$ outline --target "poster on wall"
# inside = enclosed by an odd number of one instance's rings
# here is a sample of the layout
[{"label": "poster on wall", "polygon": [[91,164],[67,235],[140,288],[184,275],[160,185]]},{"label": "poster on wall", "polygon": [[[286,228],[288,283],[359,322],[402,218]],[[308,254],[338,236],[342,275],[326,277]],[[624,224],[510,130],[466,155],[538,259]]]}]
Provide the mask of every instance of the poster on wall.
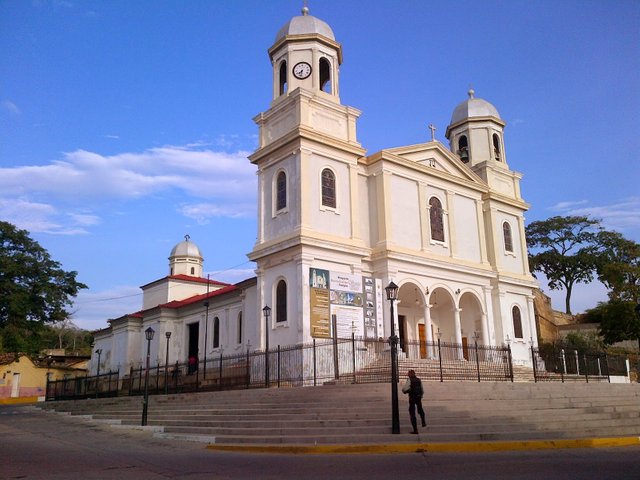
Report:
[{"label": "poster on wall", "polygon": [[336,319],[336,333],[339,338],[349,338],[353,334],[359,338],[376,339],[382,331],[382,306],[381,281],[370,277],[330,271],[322,269],[309,268],[311,336],[318,338],[329,338],[333,336],[331,321],[331,317],[335,315]]},{"label": "poster on wall", "polygon": [[311,336],[317,338],[331,338],[330,306],[329,301],[329,271],[325,270],[311,268],[309,277],[310,295],[310,328]]}]

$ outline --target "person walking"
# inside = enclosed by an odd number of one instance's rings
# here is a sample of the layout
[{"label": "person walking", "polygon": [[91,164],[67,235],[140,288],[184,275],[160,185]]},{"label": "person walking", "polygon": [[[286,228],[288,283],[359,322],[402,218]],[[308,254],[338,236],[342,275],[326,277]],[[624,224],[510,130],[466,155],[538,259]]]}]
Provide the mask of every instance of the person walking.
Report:
[{"label": "person walking", "polygon": [[416,375],[415,370],[411,369],[408,372],[408,377],[402,388],[402,392],[409,395],[409,410],[410,418],[413,429],[412,434],[418,434],[416,414],[416,406],[422,422],[422,427],[426,427],[425,413],[422,404],[422,399],[424,392],[421,380]]}]

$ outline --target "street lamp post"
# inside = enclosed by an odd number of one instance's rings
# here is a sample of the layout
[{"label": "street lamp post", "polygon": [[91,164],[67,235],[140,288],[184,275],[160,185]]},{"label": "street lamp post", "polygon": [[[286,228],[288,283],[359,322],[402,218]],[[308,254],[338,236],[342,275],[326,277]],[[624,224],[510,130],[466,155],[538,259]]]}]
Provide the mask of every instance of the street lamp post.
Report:
[{"label": "street lamp post", "polygon": [[99,377],[100,375],[100,369],[101,357],[102,349],[98,349],[94,352],[98,355],[97,374],[96,376]]},{"label": "street lamp post", "polygon": [[148,399],[148,384],[150,364],[150,343],[154,336],[155,331],[150,327],[145,330],[145,335],[147,343],[146,365],[144,391],[142,418],[141,425],[146,427],[147,423]]},{"label": "street lamp post", "polygon": [[270,378],[269,373],[269,318],[271,313],[271,309],[269,306],[265,306],[262,310],[264,315],[265,321],[265,386],[269,387]]},{"label": "street lamp post", "polygon": [[481,381],[480,370],[479,362],[478,345],[478,340],[480,336],[479,332],[475,331],[474,330],[473,334],[475,350],[475,356],[477,371],[477,378],[479,383]]},{"label": "street lamp post", "polygon": [[99,392],[99,388],[100,378],[99,380],[100,373],[100,369],[101,357],[102,349],[96,349],[95,352],[98,356],[98,360],[96,378],[96,398],[98,398]]},{"label": "street lamp post", "polygon": [[394,302],[397,298],[399,288],[392,280],[385,289],[387,298],[390,302],[390,312],[391,316],[390,320],[391,324],[391,335],[389,338],[389,342],[391,346],[391,388],[392,410],[392,434],[400,434],[399,419],[398,394],[397,387],[398,382],[397,359],[397,348],[398,338],[395,334],[394,309]]},{"label": "street lamp post", "polygon": [[203,375],[203,379],[206,379],[207,352],[208,332],[208,323],[209,305],[210,305],[208,300],[204,302],[205,309],[205,325],[204,348],[204,358]]},{"label": "street lamp post", "polygon": [[169,342],[172,332],[168,331],[165,333],[166,339],[166,348],[165,369],[165,394],[168,394],[168,376],[169,354]]}]

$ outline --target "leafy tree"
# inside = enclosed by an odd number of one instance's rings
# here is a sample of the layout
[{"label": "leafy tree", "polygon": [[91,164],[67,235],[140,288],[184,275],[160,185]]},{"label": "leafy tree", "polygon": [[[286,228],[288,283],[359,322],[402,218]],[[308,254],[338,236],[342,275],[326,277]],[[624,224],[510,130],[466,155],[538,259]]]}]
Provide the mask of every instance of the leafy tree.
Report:
[{"label": "leafy tree", "polygon": [[533,222],[526,227],[527,243],[530,250],[529,259],[530,268],[532,272],[542,272],[548,279],[550,288],[557,290],[565,289],[565,310],[567,314],[571,314],[570,302],[573,287],[577,283],[587,283],[593,280],[598,258],[597,253],[598,232],[601,228],[599,221],[583,216],[572,216],[564,217],[556,216],[546,220]]},{"label": "leafy tree", "polygon": [[597,270],[598,278],[609,290],[608,294],[611,301],[629,301],[637,304],[640,299],[640,244],[625,238],[618,232],[601,231],[598,235],[598,241],[600,248],[600,252],[597,264]]},{"label": "leafy tree", "polygon": [[587,310],[584,316],[588,321],[601,324],[599,325],[600,334],[607,345],[626,340],[638,340],[640,343],[640,316],[635,303],[630,301],[612,300],[608,302],[600,302],[595,308]]},{"label": "leafy tree", "polygon": [[2,343],[4,351],[20,351],[31,352],[35,349],[44,326],[65,320],[70,316],[68,309],[79,290],[88,287],[76,280],[77,272],[62,271],[61,264],[51,259],[49,253],[30,237],[27,231],[18,229],[8,222],[0,221],[0,332],[3,338]]}]

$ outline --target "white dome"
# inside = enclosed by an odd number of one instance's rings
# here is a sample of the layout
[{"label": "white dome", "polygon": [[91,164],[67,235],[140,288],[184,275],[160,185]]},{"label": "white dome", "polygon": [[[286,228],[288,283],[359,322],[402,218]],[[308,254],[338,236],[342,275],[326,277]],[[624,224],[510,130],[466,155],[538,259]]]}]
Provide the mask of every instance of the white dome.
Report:
[{"label": "white dome", "polygon": [[450,125],[452,125],[470,118],[491,116],[500,119],[500,116],[497,110],[492,104],[481,98],[474,98],[474,91],[469,89],[469,99],[462,102],[454,109],[451,120]]},{"label": "white dome", "polygon": [[185,240],[181,242],[174,246],[172,250],[169,258],[180,257],[192,257],[197,259],[202,260],[202,256],[199,247],[195,243],[191,242],[188,235],[186,235]]},{"label": "white dome", "polygon": [[281,39],[288,35],[316,34],[321,35],[335,41],[335,36],[330,26],[325,22],[308,14],[308,8],[302,8],[302,15],[294,17],[290,20],[280,29],[276,35],[275,41],[276,43]]}]

